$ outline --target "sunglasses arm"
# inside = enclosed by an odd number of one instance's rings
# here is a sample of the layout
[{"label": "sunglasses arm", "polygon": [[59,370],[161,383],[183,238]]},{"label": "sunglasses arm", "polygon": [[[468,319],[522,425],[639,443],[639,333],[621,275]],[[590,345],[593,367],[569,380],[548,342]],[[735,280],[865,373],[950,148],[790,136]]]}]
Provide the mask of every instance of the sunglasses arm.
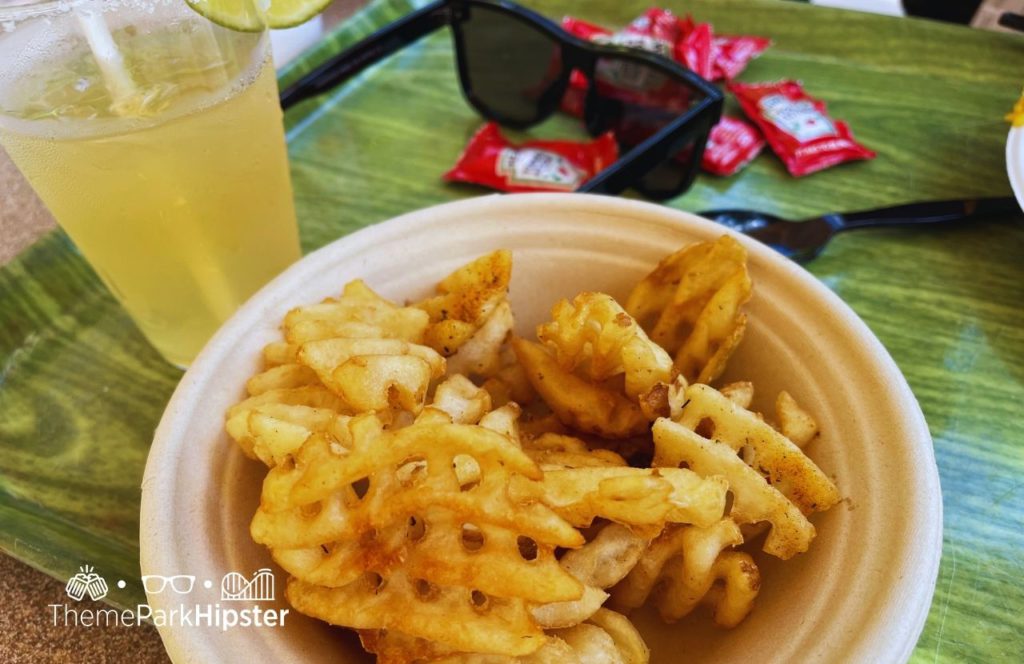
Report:
[{"label": "sunglasses arm", "polygon": [[438,0],[388,25],[349,48],[329,59],[304,76],[281,93],[280,102],[283,109],[320,94],[347,80],[390,55],[449,24],[449,0]]}]

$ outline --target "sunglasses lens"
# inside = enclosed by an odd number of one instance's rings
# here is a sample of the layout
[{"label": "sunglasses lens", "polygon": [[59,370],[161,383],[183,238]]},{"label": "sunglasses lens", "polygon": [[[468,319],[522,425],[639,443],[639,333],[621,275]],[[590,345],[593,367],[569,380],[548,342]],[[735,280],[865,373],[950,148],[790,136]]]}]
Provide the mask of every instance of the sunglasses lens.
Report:
[{"label": "sunglasses lens", "polygon": [[552,112],[565,84],[562,68],[561,49],[557,42],[532,26],[502,11],[477,5],[468,6],[469,17],[457,25],[457,39],[461,37],[460,68],[465,89],[473,101],[482,106],[487,114],[503,123],[524,125],[539,121]]},{"label": "sunglasses lens", "polygon": [[[588,125],[592,131],[613,130],[623,152],[638,145],[677,119],[705,98],[701,92],[667,73],[642,61],[625,58],[598,58],[595,68],[595,88],[589,98],[585,114]],[[677,194],[692,182],[708,129],[699,125],[685,127],[683,135],[674,141],[670,157],[648,172],[636,185],[638,189],[651,196],[662,197]]]}]

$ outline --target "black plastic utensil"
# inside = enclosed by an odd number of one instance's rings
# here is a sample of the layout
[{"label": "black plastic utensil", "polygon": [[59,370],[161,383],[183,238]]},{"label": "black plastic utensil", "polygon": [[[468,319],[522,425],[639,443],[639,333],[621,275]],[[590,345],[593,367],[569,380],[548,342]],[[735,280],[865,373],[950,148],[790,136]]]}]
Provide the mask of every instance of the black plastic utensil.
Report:
[{"label": "black plastic utensil", "polygon": [[735,209],[704,211],[700,215],[757,239],[797,262],[806,262],[818,256],[832,238],[838,233],[853,229],[949,223],[962,221],[970,218],[998,214],[1022,214],[1021,209],[1013,197],[1004,197],[915,203],[873,210],[848,213],[832,213],[800,221],[788,220],[772,215],[751,210]]}]

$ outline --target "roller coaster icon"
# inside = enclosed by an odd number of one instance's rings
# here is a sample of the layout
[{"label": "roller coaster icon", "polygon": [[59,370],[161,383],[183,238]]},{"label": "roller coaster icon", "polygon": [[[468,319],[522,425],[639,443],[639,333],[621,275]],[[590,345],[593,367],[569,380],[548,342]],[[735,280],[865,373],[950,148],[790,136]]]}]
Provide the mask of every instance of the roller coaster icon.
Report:
[{"label": "roller coaster icon", "polygon": [[223,576],[221,583],[221,601],[273,601],[275,597],[275,581],[272,571],[268,568],[262,568],[255,573],[252,578],[248,579],[238,572],[231,572]]}]

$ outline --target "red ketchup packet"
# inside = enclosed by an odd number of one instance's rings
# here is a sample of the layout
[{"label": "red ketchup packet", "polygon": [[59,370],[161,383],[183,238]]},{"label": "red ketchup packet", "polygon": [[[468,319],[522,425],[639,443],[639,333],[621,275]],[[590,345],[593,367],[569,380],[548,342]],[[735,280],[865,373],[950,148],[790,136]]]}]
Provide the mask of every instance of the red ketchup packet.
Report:
[{"label": "red ketchup packet", "polygon": [[677,19],[680,29],[681,39],[677,42],[674,54],[675,60],[703,78],[710,81],[714,80],[717,69],[714,60],[715,56],[713,28],[710,23],[695,23],[688,14],[685,18]]},{"label": "red ketchup packet", "polygon": [[[690,16],[680,17],[668,9],[650,8],[623,29],[616,32],[589,22],[568,16],[563,19],[562,28],[580,38],[601,43],[610,43],[637,48],[668,57],[688,68],[707,80],[714,81],[724,79],[730,80],[740,74],[751,60],[761,54],[772,42],[767,38],[749,36],[715,36],[710,23],[695,23]],[[573,71],[569,88],[563,101],[563,110],[577,116],[581,115],[588,81],[580,71]]]},{"label": "red ketchup packet", "polygon": [[729,176],[738,172],[759,154],[765,145],[765,141],[756,128],[741,120],[723,115],[720,122],[711,129],[701,164],[703,170],[719,176]]},{"label": "red ketchup packet", "polygon": [[856,141],[845,123],[828,117],[824,103],[808,95],[800,83],[788,79],[778,82],[747,84],[737,83],[729,84],[728,88],[735,95],[747,117],[760,128],[772,149],[783,161],[791,175],[799,177],[848,161],[873,159],[877,154]]},{"label": "red ketchup packet", "polygon": [[747,66],[749,62],[763,53],[771,44],[771,40],[766,38],[753,36],[726,36],[722,35],[713,37],[713,74],[710,80],[731,80],[738,76]]},{"label": "red ketchup packet", "polygon": [[[599,43],[609,43],[647,51],[672,59],[678,58],[679,46],[683,38],[684,23],[669,10],[655,8],[647,11],[621,30],[615,32],[573,17],[563,18],[562,27],[578,37]],[[600,93],[627,103],[684,111],[692,101],[690,93],[683,88],[651,74],[648,70],[623,62],[598,62],[599,81],[598,85]],[[588,84],[586,77],[579,71],[572,71],[570,85],[562,101],[562,111],[581,117]],[[707,40],[707,54],[710,55],[710,35]],[[710,61],[706,68],[710,71]]]},{"label": "red ketchup packet", "polygon": [[443,180],[450,182],[469,182],[505,192],[573,191],[602,170],[618,159],[618,147],[614,136],[609,132],[589,142],[579,142],[563,140],[532,140],[514,146],[501,133],[496,123],[488,122],[475,133],[453,168],[443,175]]}]

